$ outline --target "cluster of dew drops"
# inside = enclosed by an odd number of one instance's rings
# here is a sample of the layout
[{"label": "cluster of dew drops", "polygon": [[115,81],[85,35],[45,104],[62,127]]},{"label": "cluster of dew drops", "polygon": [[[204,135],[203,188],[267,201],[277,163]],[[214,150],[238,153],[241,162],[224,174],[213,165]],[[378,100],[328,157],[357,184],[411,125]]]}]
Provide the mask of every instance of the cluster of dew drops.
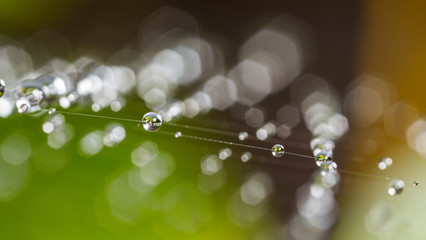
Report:
[{"label": "cluster of dew drops", "polygon": [[[142,121],[143,128],[148,131],[154,132],[155,131],[159,130],[162,124],[162,117],[158,114],[154,112],[148,112],[143,116]],[[281,157],[284,155],[285,151],[284,146],[280,144],[275,144],[272,148],[271,150],[274,157]],[[248,137],[248,133],[246,132],[243,132],[239,133],[239,138],[240,140],[244,140]],[[176,132],[174,136],[178,138],[182,136],[182,132]]]},{"label": "cluster of dew drops", "polygon": [[[401,194],[404,189],[405,185],[405,183],[403,180],[399,179],[393,179],[390,183],[388,189],[388,194],[392,196]],[[390,168],[393,163],[393,161],[391,158],[387,157],[384,157],[380,159],[378,163],[378,168],[383,171],[389,168]],[[418,180],[414,180],[416,181],[413,181],[413,186],[418,186],[420,182]]]},{"label": "cluster of dew drops", "polygon": [[[327,172],[335,172],[337,169],[337,164],[333,161],[332,154],[327,151],[320,150],[328,147],[325,146],[330,143],[326,142],[321,144],[317,143],[314,143],[315,147],[314,146],[315,161],[317,165],[322,171]],[[162,124],[162,117],[158,114],[154,112],[148,112],[143,116],[142,120],[143,128],[148,131],[153,132],[159,130]],[[393,179],[390,183],[388,189],[388,194],[392,196],[401,194],[405,186],[404,181],[399,179]],[[285,150],[283,145],[279,144],[274,144],[271,150],[273,157],[281,157],[285,154]],[[388,157],[384,157],[380,159],[378,165],[379,169],[384,170],[388,168],[392,165],[392,159]],[[238,136],[239,140],[244,140],[248,138],[248,132],[240,132]],[[183,135],[181,132],[177,132],[174,134],[175,138],[179,138]],[[420,182],[416,180],[413,183],[414,186],[418,186]],[[49,114],[55,113],[55,109],[50,109]],[[328,146],[329,148],[333,148],[335,146]],[[318,144],[320,146],[318,149]]]},{"label": "cluster of dew drops", "polygon": [[[332,160],[332,156],[330,152],[322,151],[318,151],[315,157],[315,161],[318,166],[322,171],[327,172],[337,172],[337,164]],[[154,112],[148,112],[143,116],[142,121],[143,128],[148,131],[153,132],[158,131],[162,124],[162,119],[161,115]],[[274,157],[282,157],[285,153],[285,149],[283,145],[279,144],[276,144],[271,147],[271,152]],[[238,135],[239,140],[243,141],[248,138],[248,132],[240,132]],[[183,135],[181,132],[177,132],[174,134],[175,138],[179,138]],[[251,156],[245,156],[244,158],[250,157]],[[243,154],[247,155],[247,153]]]},{"label": "cluster of dew drops", "polygon": [[[314,147],[315,162],[322,171],[329,172],[333,172],[337,170],[337,164],[333,161],[331,152],[326,151],[322,151],[322,149],[327,148],[333,148],[329,146],[325,146],[329,143],[325,142],[327,143],[322,143],[320,148]],[[148,112],[143,116],[142,121],[143,128],[148,131],[153,132],[159,130],[163,122],[162,117],[158,114],[154,112]],[[393,196],[401,194],[405,186],[404,181],[399,179],[393,179],[390,183],[388,189],[388,194]],[[274,157],[281,157],[285,154],[285,150],[283,145],[279,144],[274,144],[271,149],[271,152]],[[385,170],[389,168],[392,164],[392,159],[388,157],[384,157],[379,160],[378,167],[381,170]],[[6,87],[4,80],[0,79],[0,97],[3,97]],[[248,138],[248,132],[240,132],[238,136],[239,140],[243,141]],[[54,114],[56,111],[55,107],[48,110],[48,114]],[[183,135],[181,132],[177,132],[174,134],[175,138],[179,138]],[[414,186],[418,186],[420,182],[416,180],[413,183]],[[320,143],[314,143],[317,147]]]}]

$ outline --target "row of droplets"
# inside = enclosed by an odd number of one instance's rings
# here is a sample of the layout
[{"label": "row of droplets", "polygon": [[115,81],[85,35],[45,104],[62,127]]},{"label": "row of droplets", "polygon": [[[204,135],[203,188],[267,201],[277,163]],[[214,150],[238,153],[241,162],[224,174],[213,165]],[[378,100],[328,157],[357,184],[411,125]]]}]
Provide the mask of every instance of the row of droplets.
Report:
[{"label": "row of droplets", "polygon": [[[158,114],[154,112],[148,112],[143,116],[142,121],[143,128],[148,131],[154,132],[155,131],[159,130],[162,125],[163,120],[162,119],[161,115]],[[273,156],[276,157],[281,157],[284,155],[285,151],[284,146],[280,144],[276,144],[272,147],[271,151]],[[248,133],[247,132],[243,132],[239,133],[239,140],[244,140],[248,137]],[[178,138],[182,136],[182,132],[176,132],[174,136]]]},{"label": "row of droplets", "polygon": [[[109,105],[113,111],[119,111],[126,103],[123,95],[127,93],[135,86],[135,75],[131,68],[124,66],[106,66],[87,58],[82,57],[73,63],[63,62],[61,67],[50,67],[47,65],[40,70],[35,72],[28,73],[25,80],[20,81],[16,86],[7,92],[7,97],[8,106],[15,105],[18,113],[35,113],[52,106],[59,106],[65,110],[76,103],[86,104],[88,99],[92,101],[91,109],[96,112]],[[277,133],[280,137],[284,138],[288,137],[290,129],[284,129],[285,134],[280,134],[281,125],[278,129],[274,123],[270,122],[261,126],[256,133],[258,139],[263,140]],[[183,109],[179,101],[160,109],[159,113],[163,118],[167,122],[171,120],[170,114],[178,109],[180,113]],[[0,98],[5,92],[6,86],[4,81],[0,80]],[[240,140],[248,137],[248,133],[244,132],[239,136]],[[288,107],[284,106],[283,111],[289,111]],[[292,112],[292,116],[299,113]],[[178,113],[172,116],[177,118]],[[56,108],[50,108],[49,111]]]},{"label": "row of droplets", "polygon": [[303,117],[306,125],[314,137],[310,143],[315,162],[319,169],[313,173],[312,181],[301,186],[298,190],[296,196],[296,203],[297,209],[288,224],[288,229],[286,238],[305,239],[324,239],[332,228],[337,218],[337,202],[334,196],[340,189],[340,185],[341,179],[336,162],[333,159],[333,151],[335,147],[335,143],[342,135],[348,131],[348,123],[346,117],[342,115],[338,105],[334,104],[337,97],[328,89],[318,89],[313,92],[306,92],[306,98],[300,103],[300,107],[304,113]]},{"label": "row of droplets", "polygon": [[[402,193],[405,187],[405,183],[403,180],[399,179],[392,179],[390,183],[388,189],[388,194],[392,196],[394,195],[398,195]],[[391,158],[387,157],[383,157],[379,160],[378,164],[378,168],[383,171],[389,169],[393,163],[393,161]],[[413,186],[418,186],[420,182],[418,180],[414,180],[413,182]]]},{"label": "row of droplets", "polygon": [[[316,165],[320,168],[322,175],[331,174],[337,174],[337,164],[333,160],[332,155],[332,151],[335,146],[334,142],[326,139],[322,137],[316,137],[311,141],[310,145],[313,151],[315,158]],[[143,126],[145,130],[150,131],[157,131],[161,126],[163,121],[161,115],[154,112],[149,112],[143,116],[142,121]],[[396,195],[401,193],[405,185],[403,181],[398,179],[394,179],[391,183],[387,192],[391,195]],[[279,144],[275,144],[271,150],[273,157],[281,157],[285,154],[285,150],[283,145]],[[385,169],[392,165],[392,158],[385,157],[380,160],[378,165],[380,169],[384,170]],[[244,140],[248,138],[248,132],[240,132],[238,136],[239,140]],[[242,158],[243,162],[252,157],[245,154]],[[180,138],[182,135],[181,131],[174,134],[175,138]],[[57,110],[55,108],[51,108],[47,113],[52,114]],[[417,186],[419,183],[418,181],[414,181],[413,185]]]},{"label": "row of droplets", "polygon": [[[335,205],[334,195],[338,190],[340,183],[340,176],[337,170],[337,165],[333,160],[333,150],[335,146],[334,141],[325,137],[325,135],[318,135],[311,142],[311,147],[314,155],[315,162],[319,169],[313,176],[313,181],[306,186],[301,187],[301,196],[298,202],[298,210],[294,219],[290,221],[290,224],[297,224],[300,218],[308,222],[315,227],[319,234],[324,234],[333,224],[336,218]],[[142,117],[142,124],[145,130],[153,132],[159,130],[163,122],[161,115],[154,112],[149,112]],[[397,195],[401,193],[404,187],[404,181],[396,179],[391,182],[391,186],[388,190],[389,195]],[[275,143],[271,150],[273,156],[280,157],[285,154],[284,146]],[[379,167],[385,165],[389,167],[392,163],[391,158],[384,158],[379,162]],[[326,210],[311,214],[309,209],[313,208],[312,203],[318,208],[324,208]],[[241,140],[247,139],[248,135],[244,131],[237,136]],[[182,133],[176,132],[174,137],[178,138],[182,136]],[[330,220],[321,223],[318,219],[325,218]],[[56,111],[53,108],[49,110],[50,115]],[[417,185],[418,181],[413,184]],[[308,230],[312,231],[312,228]]]}]

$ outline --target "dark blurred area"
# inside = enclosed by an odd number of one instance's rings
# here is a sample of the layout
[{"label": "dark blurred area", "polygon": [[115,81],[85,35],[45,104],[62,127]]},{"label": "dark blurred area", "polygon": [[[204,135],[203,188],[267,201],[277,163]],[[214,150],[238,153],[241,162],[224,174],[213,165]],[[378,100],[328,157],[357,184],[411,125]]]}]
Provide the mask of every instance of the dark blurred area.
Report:
[{"label": "dark blurred area", "polygon": [[104,57],[125,47],[132,46],[137,35],[139,26],[155,11],[166,6],[178,8],[194,17],[198,23],[200,34],[214,35],[227,40],[226,56],[229,64],[236,63],[236,56],[237,46],[241,45],[257,28],[277,16],[284,14],[295,17],[306,23],[312,30],[317,51],[317,58],[311,65],[309,70],[329,80],[338,88],[342,88],[353,78],[356,66],[357,52],[359,48],[359,34],[361,23],[361,17],[362,1],[338,1],[334,0],[318,1],[313,0],[293,1],[166,1],[139,1],[135,0],[113,1],[92,0],[84,1],[64,1],[58,2],[49,0],[31,1],[21,0],[17,1],[4,1],[3,6],[0,10],[0,28],[2,33],[16,38],[26,38],[42,30],[47,30],[60,34],[71,41],[74,49],[79,50],[90,49],[97,52]]}]

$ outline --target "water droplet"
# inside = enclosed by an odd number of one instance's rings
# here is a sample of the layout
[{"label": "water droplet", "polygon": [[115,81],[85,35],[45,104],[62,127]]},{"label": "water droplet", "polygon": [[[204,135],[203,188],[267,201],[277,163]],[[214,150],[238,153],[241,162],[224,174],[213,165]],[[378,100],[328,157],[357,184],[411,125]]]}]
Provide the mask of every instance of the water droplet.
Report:
[{"label": "water droplet", "polygon": [[391,166],[393,162],[391,158],[387,157],[382,157],[384,158],[381,158],[378,164],[379,169],[384,170]]},{"label": "water droplet", "polygon": [[176,137],[174,138],[180,138],[182,136],[181,132],[176,132],[174,136]]},{"label": "water droplet", "polygon": [[279,157],[283,156],[285,152],[284,147],[280,144],[275,144],[272,148],[272,155],[276,157]]},{"label": "water droplet", "polygon": [[420,181],[414,181],[413,184],[414,186],[418,186],[419,182]]},{"label": "water droplet", "polygon": [[320,152],[315,156],[316,164],[319,166],[321,166],[322,162],[328,161],[332,161],[333,160],[332,158],[332,154],[328,152]]},{"label": "water droplet", "polygon": [[41,103],[45,98],[45,96],[42,90],[35,88],[22,88],[20,93],[21,99],[25,99],[26,100],[32,105],[37,105]]},{"label": "water droplet", "polygon": [[138,127],[142,126],[140,125],[142,124],[137,124]]},{"label": "water droplet", "polygon": [[143,116],[142,121],[144,129],[148,131],[156,131],[160,128],[162,124],[162,120],[161,116],[154,112],[148,112]]},{"label": "water droplet", "polygon": [[49,116],[50,115],[56,112],[56,109],[54,108],[50,108],[48,111]]},{"label": "water droplet", "polygon": [[29,109],[30,108],[28,104],[21,104],[18,108],[18,112],[21,113],[26,113]]},{"label": "water droplet", "polygon": [[18,110],[19,113],[35,112],[40,110],[41,108],[40,104],[44,98],[44,95],[42,91],[38,89],[34,88],[26,89],[24,88],[19,91],[22,91],[17,94],[21,97],[18,98],[16,102],[16,106]]},{"label": "water droplet", "polygon": [[250,160],[252,158],[252,154],[250,152],[246,152],[241,155],[241,160],[242,162],[246,162]]},{"label": "water droplet", "polygon": [[401,194],[405,186],[404,181],[397,179],[393,179],[395,180],[392,180],[389,186],[388,190],[388,194],[392,196]]},{"label": "water droplet", "polygon": [[238,136],[239,140],[242,141],[246,140],[248,137],[248,133],[246,132],[240,132]]},{"label": "water droplet", "polygon": [[321,163],[320,167],[322,171],[329,172],[336,172],[337,170],[337,164],[335,162],[331,161],[325,161]]},{"label": "water droplet", "polygon": [[3,79],[0,79],[0,97],[2,97],[5,91],[5,83]]}]

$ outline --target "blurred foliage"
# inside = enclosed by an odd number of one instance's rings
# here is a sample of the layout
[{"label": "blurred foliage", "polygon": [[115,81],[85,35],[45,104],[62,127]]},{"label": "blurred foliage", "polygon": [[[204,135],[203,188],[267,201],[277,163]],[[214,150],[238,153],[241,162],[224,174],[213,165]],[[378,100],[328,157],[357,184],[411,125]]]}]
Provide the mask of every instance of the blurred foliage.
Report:
[{"label": "blurred foliage", "polygon": [[[224,171],[228,173],[227,182],[224,187],[213,193],[205,193],[197,187],[198,177],[201,173],[200,160],[208,154],[216,154],[223,145],[208,143],[182,138],[176,139],[173,134],[161,134],[178,130],[184,133],[190,132],[164,125],[158,133],[147,132],[136,123],[120,122],[125,126],[127,138],[117,146],[110,148],[104,147],[100,153],[91,157],[83,157],[79,148],[79,140],[88,133],[95,130],[103,130],[112,120],[69,115],[65,115],[66,121],[74,127],[75,137],[60,150],[55,150],[46,145],[46,135],[41,129],[43,116],[19,115],[15,114],[9,118],[1,120],[2,130],[0,143],[13,133],[21,134],[30,140],[33,153],[28,160],[30,167],[28,184],[9,199],[3,199],[0,203],[0,239],[194,239],[216,239],[220,238],[233,239],[248,239],[256,236],[260,239],[271,239],[276,232],[277,223],[271,212],[246,228],[233,224],[228,217],[228,207],[231,196],[239,191],[239,187],[244,181],[243,176],[255,169],[239,160],[240,151],[236,149],[234,156],[224,161]],[[171,154],[175,164],[174,172],[150,192],[137,197],[132,189],[118,188],[124,193],[121,197],[128,214],[137,216],[129,221],[121,220],[113,215],[112,207],[108,201],[112,183],[116,181],[127,181],[128,172],[134,167],[131,160],[131,152],[145,141],[151,141],[156,143],[160,152]],[[127,106],[117,113],[107,109],[97,114],[139,120],[147,109],[139,99],[132,99]],[[53,169],[40,167],[40,157],[48,157],[49,164]],[[135,198],[143,201],[135,203],[141,206],[134,208],[133,202]],[[2,180],[13,182],[15,175]],[[8,183],[1,183],[3,191]],[[84,112],[81,108],[70,110]],[[245,213],[249,217],[250,211]]]}]

